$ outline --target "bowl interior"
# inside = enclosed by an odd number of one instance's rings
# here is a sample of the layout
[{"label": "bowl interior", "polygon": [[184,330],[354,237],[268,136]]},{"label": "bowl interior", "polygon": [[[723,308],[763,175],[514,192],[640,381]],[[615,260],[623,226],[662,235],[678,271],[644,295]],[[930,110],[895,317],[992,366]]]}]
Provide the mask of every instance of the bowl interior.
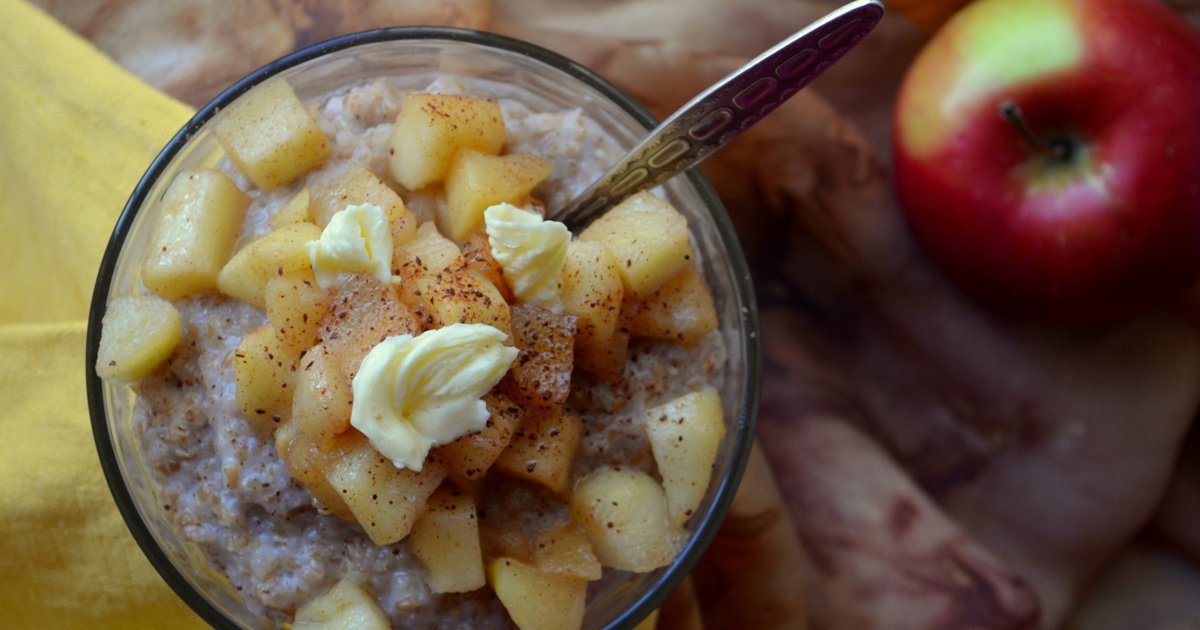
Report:
[{"label": "bowl interior", "polygon": [[[480,78],[519,88],[520,99],[536,111],[580,107],[626,150],[636,144],[655,123],[651,116],[619,90],[573,62],[538,47],[490,34],[444,28],[397,28],[350,35],[294,53],[249,75],[209,104],[168,144],[137,187],[116,226],[99,272],[90,315],[87,360],[89,402],[100,459],[116,502],[143,551],[174,590],[207,621],[218,627],[256,627],[261,626],[197,546],[184,541],[165,519],[159,491],[140,449],[132,421],[135,396],[131,387],[100,381],[94,370],[101,318],[109,298],[145,292],[139,270],[156,218],[157,203],[174,176],[185,168],[215,165],[224,157],[211,132],[211,122],[236,98],[272,76],[284,76],[304,101],[374,76],[431,77],[438,74]],[[666,183],[662,190],[687,217],[721,321],[729,359],[720,388],[728,427],[718,455],[715,477],[699,510],[688,525],[693,533],[683,552],[668,566],[651,573],[610,576],[591,587],[584,626],[590,628],[631,626],[654,609],[685,576],[715,533],[733,495],[748,456],[756,416],[760,381],[757,320],[748,268],[727,215],[709,185],[695,171]]]}]

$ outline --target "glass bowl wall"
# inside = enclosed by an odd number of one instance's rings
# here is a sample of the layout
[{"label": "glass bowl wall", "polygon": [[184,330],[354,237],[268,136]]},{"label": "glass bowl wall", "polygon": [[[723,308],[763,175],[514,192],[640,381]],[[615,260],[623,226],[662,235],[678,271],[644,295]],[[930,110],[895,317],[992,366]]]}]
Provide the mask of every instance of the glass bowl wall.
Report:
[{"label": "glass bowl wall", "polygon": [[[155,483],[137,445],[132,424],[135,395],[128,386],[100,381],[94,370],[101,321],[110,298],[145,292],[138,272],[156,219],[157,203],[176,174],[185,168],[214,165],[224,156],[210,129],[225,107],[269,78],[284,77],[304,101],[375,76],[454,75],[496,81],[520,88],[521,99],[535,111],[579,107],[627,150],[656,124],[652,117],[620,90],[574,62],[536,46],[491,34],[456,29],[419,27],[383,29],[345,36],[296,52],[250,74],[205,106],[166,146],[136,188],[116,226],[101,265],[93,297],[87,344],[87,386],[94,434],[101,462],[114,498],[134,538],[167,583],[205,620],[217,627],[262,627],[265,621],[255,618],[199,549],[181,538],[167,522]],[[743,472],[753,435],[760,387],[757,319],[748,268],[727,215],[708,183],[695,171],[666,183],[661,190],[686,215],[714,296],[728,353],[728,365],[720,389],[725,407],[727,433],[719,451],[712,485],[688,527],[693,531],[682,553],[668,566],[650,573],[607,579],[590,591],[585,628],[631,627],[657,607],[690,570],[716,533]]]}]

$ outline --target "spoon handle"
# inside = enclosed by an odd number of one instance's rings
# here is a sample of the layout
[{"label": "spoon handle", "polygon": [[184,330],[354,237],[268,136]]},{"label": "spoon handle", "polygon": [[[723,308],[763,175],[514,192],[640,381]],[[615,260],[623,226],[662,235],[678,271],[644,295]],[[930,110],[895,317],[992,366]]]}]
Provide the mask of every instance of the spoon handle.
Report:
[{"label": "spoon handle", "polygon": [[799,91],[862,40],[880,22],[884,9],[880,0],[856,0],[837,9],[763,53],[696,96],[659,125],[617,164],[567,205],[549,216],[573,229],[584,226],[595,216],[633,193],[655,186],[699,162],[747,129]]}]

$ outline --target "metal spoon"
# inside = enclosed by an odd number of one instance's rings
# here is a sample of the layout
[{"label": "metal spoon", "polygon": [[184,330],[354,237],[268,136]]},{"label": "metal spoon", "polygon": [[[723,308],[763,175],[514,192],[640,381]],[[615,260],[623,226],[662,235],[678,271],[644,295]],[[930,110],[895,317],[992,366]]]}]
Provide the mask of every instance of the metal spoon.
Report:
[{"label": "metal spoon", "polygon": [[566,224],[572,231],[585,226],[594,218],[629,195],[657,185],[696,164],[740,134],[795,94],[862,40],[881,20],[885,8],[880,0],[856,0],[837,9],[763,53],[692,99],[655,128],[647,137],[583,192],[561,209],[551,209],[548,216]]}]

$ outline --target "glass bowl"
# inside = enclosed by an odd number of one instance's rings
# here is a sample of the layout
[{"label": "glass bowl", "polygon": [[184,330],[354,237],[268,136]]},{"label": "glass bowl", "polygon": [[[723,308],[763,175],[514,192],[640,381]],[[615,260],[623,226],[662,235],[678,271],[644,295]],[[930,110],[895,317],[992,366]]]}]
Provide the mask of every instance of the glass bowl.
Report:
[{"label": "glass bowl", "polygon": [[[131,532],[149,560],[175,592],[205,620],[216,627],[264,627],[268,621],[256,617],[196,544],[187,541],[167,522],[160,491],[139,448],[132,423],[135,394],[130,386],[100,380],[94,369],[102,319],[113,297],[145,292],[139,268],[156,218],[156,204],[175,175],[185,168],[215,164],[223,154],[212,133],[213,122],[227,106],[271,77],[285,77],[304,101],[338,88],[380,75],[441,74],[497,80],[525,89],[531,109],[579,107],[613,137],[623,151],[632,146],[656,124],[652,116],[618,88],[572,61],[535,45],[492,34],[449,28],[412,27],[383,29],[344,36],[290,54],[246,76],[200,110],[167,144],[136,187],[116,225],[100,267],[91,305],[87,343],[87,389],[95,441],[110,490]],[[584,628],[630,628],[658,607],[693,567],[719,528],[743,473],[753,438],[760,387],[760,359],[757,316],[748,268],[729,219],[709,184],[694,169],[661,188],[688,220],[719,315],[729,360],[720,386],[727,426],[708,493],[688,525],[692,532],[680,554],[667,566],[646,574],[623,574],[589,590]]]}]

